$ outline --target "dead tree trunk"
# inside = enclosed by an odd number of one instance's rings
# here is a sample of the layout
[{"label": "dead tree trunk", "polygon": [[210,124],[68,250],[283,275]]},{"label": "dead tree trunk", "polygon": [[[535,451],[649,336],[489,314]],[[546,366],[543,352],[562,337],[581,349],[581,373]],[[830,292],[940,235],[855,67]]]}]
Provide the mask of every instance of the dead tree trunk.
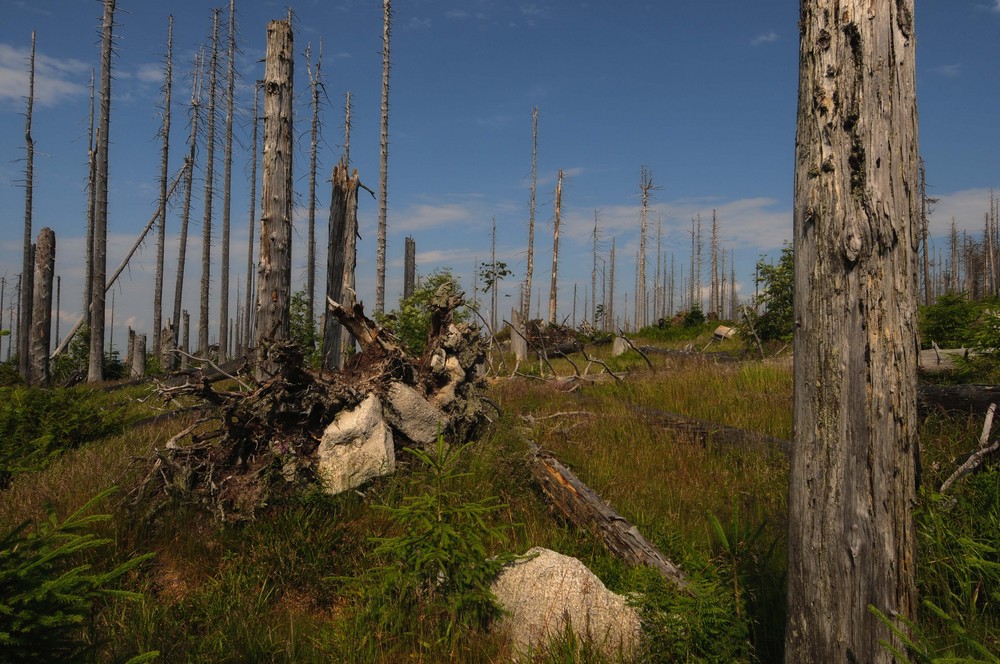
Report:
[{"label": "dead tree trunk", "polygon": [[529,228],[524,293],[524,300],[522,304],[522,315],[524,320],[530,320],[530,308],[532,289],[534,250],[535,205],[536,201],[537,177],[537,145],[538,107],[532,107],[532,145],[532,166],[531,187],[529,203]]},{"label": "dead tree trunk", "polygon": [[[329,238],[328,246],[326,291],[327,299],[340,303],[349,310],[353,308],[355,297],[353,292],[356,263],[357,214],[357,193],[360,182],[357,171],[349,177],[346,156],[334,168],[332,176],[332,198],[328,230]],[[326,315],[324,319],[322,354],[324,369],[337,370],[343,366],[343,350],[348,337],[347,332],[334,316]]]},{"label": "dead tree trunk", "polygon": [[85,246],[85,276],[83,306],[82,310],[89,326],[89,312],[92,301],[93,263],[93,242],[94,230],[96,159],[95,136],[95,77],[94,70],[92,67],[90,81],[90,98],[88,144],[87,215]]},{"label": "dead tree trunk", "polygon": [[247,354],[252,338],[252,323],[253,269],[256,202],[257,169],[258,155],[258,127],[259,123],[258,112],[258,101],[261,84],[257,82],[254,88],[254,96],[252,138],[251,172],[250,181],[250,205],[247,262],[246,290],[243,317],[243,337],[244,353]]},{"label": "dead tree trunk", "polygon": [[608,306],[605,315],[605,331],[613,331],[615,328],[614,308],[615,286],[615,265],[616,243],[616,237],[612,237],[612,246],[610,256],[610,273],[608,293]]},{"label": "dead tree trunk", "polygon": [[415,242],[412,236],[406,236],[405,241],[404,270],[404,281],[403,298],[408,299],[413,295],[415,288],[416,275],[415,254]]},{"label": "dead tree trunk", "polygon": [[22,274],[24,278],[21,283],[28,285],[21,290],[21,304],[22,316],[19,322],[18,335],[18,356],[19,372],[23,380],[27,383],[35,384],[31,376],[33,345],[31,341],[32,333],[32,315],[33,295],[32,278],[33,274],[32,253],[33,173],[34,144],[31,132],[32,116],[34,96],[35,66],[35,33],[33,30],[29,72],[29,87],[25,127],[26,160],[25,169],[25,206]]},{"label": "dead tree trunk", "polygon": [[227,77],[223,189],[222,230],[220,239],[221,247],[220,281],[219,347],[218,355],[220,364],[229,358],[230,350],[228,342],[230,257],[232,154],[234,101],[236,75],[235,58],[235,0],[230,0],[229,15]]},{"label": "dead tree trunk", "polygon": [[278,368],[269,351],[272,342],[289,338],[289,327],[291,284],[292,161],[293,39],[290,22],[274,20],[268,24],[264,88],[264,119],[261,234],[258,269],[256,351],[256,375],[260,381],[277,372]]},{"label": "dead tree trunk", "polygon": [[105,309],[105,295],[108,199],[108,156],[111,98],[111,76],[114,16],[116,0],[104,0],[104,13],[102,23],[102,65],[100,101],[95,168],[95,205],[93,246],[92,257],[93,263],[92,300],[90,304],[90,348],[88,372],[88,382],[103,382],[104,374]]},{"label": "dead tree trunk", "polygon": [[800,71],[794,212],[795,306],[794,450],[790,468],[788,605],[785,662],[892,662],[893,657],[880,640],[904,652],[902,641],[866,609],[871,605],[889,616],[916,617],[914,577],[916,542],[911,510],[915,500],[916,410],[916,306],[919,205],[917,122],[914,74],[913,0],[802,0],[801,9]]},{"label": "dead tree trunk", "polygon": [[596,331],[597,327],[597,308],[598,304],[597,287],[597,271],[598,249],[598,212],[595,208],[594,215],[593,244],[593,253],[591,291],[590,321]]},{"label": "dead tree trunk", "polygon": [[549,312],[548,319],[550,324],[557,324],[557,285],[558,263],[559,236],[561,208],[561,198],[563,171],[560,169],[557,174],[557,182],[555,195],[554,212],[553,251],[553,256],[550,287],[549,304]]},{"label": "dead tree trunk", "polygon": [[[175,340],[180,338],[180,330],[188,232],[190,219],[191,203],[194,182],[193,177],[195,161],[201,94],[201,69],[203,61],[203,55],[196,55],[192,82],[191,113],[191,128],[188,147],[189,151],[186,160],[187,169],[185,195],[181,218],[181,225],[178,249],[178,264],[176,275],[172,322],[174,327]],[[170,368],[176,365],[172,362]],[[185,345],[184,351],[188,350]]]},{"label": "dead tree trunk", "polygon": [[315,70],[311,70],[309,58],[310,52],[308,46],[306,52],[306,61],[310,84],[312,109],[310,152],[308,221],[307,256],[307,281],[306,286],[307,316],[309,329],[313,331],[315,324],[315,287],[316,265],[315,217],[316,211],[316,180],[319,119],[319,92],[321,84],[322,46],[321,40]]},{"label": "dead tree trunk", "polygon": [[172,46],[173,16],[169,16],[164,88],[164,113],[161,134],[162,138],[159,219],[157,242],[155,278],[153,301],[153,328],[154,332],[153,345],[154,353],[159,353],[161,341],[162,294],[163,286],[164,257],[166,228],[169,140],[170,133],[172,76]]},{"label": "dead tree trunk", "polygon": [[208,357],[209,351],[209,304],[211,261],[212,227],[214,184],[215,120],[218,54],[218,23],[220,10],[216,9],[213,12],[213,32],[209,70],[209,94],[206,145],[206,158],[204,192],[204,204],[202,246],[202,262],[198,334],[198,351],[201,356]]},{"label": "dead tree trunk", "polygon": [[384,13],[383,36],[383,56],[380,141],[380,162],[378,216],[376,301],[375,310],[378,315],[384,313],[385,297],[386,248],[387,236],[387,173],[388,149],[389,91],[391,10],[391,0],[383,0]]},{"label": "dead tree trunk", "polygon": [[182,313],[182,339],[180,347],[183,352],[181,355],[180,365],[182,369],[186,369],[189,363],[190,343],[190,313],[185,309]]},{"label": "dead tree trunk", "polygon": [[49,358],[49,351],[51,343],[52,301],[55,258],[55,236],[52,230],[46,227],[41,229],[38,236],[35,250],[33,308],[30,341],[31,366],[30,371],[31,385],[46,386],[50,383]]}]

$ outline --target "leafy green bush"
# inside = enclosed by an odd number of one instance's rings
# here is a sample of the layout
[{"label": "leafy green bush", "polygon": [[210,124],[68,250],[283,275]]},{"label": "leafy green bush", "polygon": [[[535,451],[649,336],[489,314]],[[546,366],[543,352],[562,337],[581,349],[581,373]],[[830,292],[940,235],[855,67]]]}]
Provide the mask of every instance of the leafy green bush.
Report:
[{"label": "leafy green bush", "polygon": [[0,662],[61,662],[84,661],[88,650],[84,633],[94,602],[103,597],[139,598],[137,594],[113,588],[112,584],[130,570],[151,557],[151,553],[133,557],[108,572],[98,572],[80,560],[79,553],[111,544],[112,540],[97,537],[90,529],[94,523],[109,519],[107,514],[87,514],[115,489],[108,489],[93,498],[77,511],[61,522],[50,509],[48,521],[41,523],[32,531],[26,521],[0,538]]},{"label": "leafy green bush", "polygon": [[508,555],[489,557],[488,548],[493,543],[506,543],[505,528],[488,524],[489,515],[505,507],[493,497],[467,502],[453,484],[466,474],[457,470],[460,454],[469,446],[449,447],[440,435],[435,450],[430,453],[415,449],[408,450],[428,467],[424,492],[404,498],[400,507],[380,506],[399,527],[401,534],[377,539],[374,554],[386,563],[371,572],[375,589],[370,605],[381,628],[391,634],[401,635],[421,623],[434,633],[439,643],[449,643],[472,630],[486,626],[500,612],[490,588],[501,567],[514,558]]},{"label": "leafy green bush", "polygon": [[25,471],[42,469],[63,452],[99,438],[122,431],[127,423],[120,408],[109,407],[88,390],[81,388],[49,390],[19,387],[15,388],[0,388],[0,450],[0,488],[7,483],[12,475]]},{"label": "leafy green bush", "polygon": [[758,312],[763,307],[762,313],[752,313],[755,329],[761,341],[791,341],[794,329],[793,295],[794,287],[794,253],[791,245],[786,244],[782,249],[778,263],[773,265],[762,259],[756,264],[756,273],[755,282],[759,289],[759,293],[756,304]]},{"label": "leafy green bush", "polygon": [[[383,316],[377,316],[378,323],[399,338],[405,348],[416,357],[422,354],[426,346],[431,324],[431,313],[430,306],[438,289],[445,284],[451,284],[455,291],[460,291],[459,280],[448,270],[439,270],[433,272],[421,282],[410,297],[401,300],[398,309]],[[454,313],[456,320],[465,320],[464,312],[459,311]]]}]

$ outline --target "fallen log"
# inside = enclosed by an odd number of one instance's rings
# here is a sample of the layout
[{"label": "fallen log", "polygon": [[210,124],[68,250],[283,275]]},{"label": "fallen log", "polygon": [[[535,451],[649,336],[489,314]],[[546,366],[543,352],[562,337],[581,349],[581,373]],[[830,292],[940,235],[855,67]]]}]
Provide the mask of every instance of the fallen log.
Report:
[{"label": "fallen log", "polygon": [[693,418],[667,411],[632,405],[633,410],[658,426],[675,431],[706,447],[755,447],[781,450],[786,456],[790,454],[792,446],[791,441],[710,421]]},{"label": "fallen log", "polygon": [[947,411],[969,413],[985,413],[991,403],[1000,403],[1000,385],[939,385],[919,384],[918,389],[918,406],[925,415],[928,410],[936,408]]},{"label": "fallen log", "polygon": [[627,564],[634,566],[643,565],[651,567],[680,589],[690,593],[689,584],[685,574],[640,533],[637,528],[605,502],[552,454],[530,442],[532,457],[531,471],[546,495],[556,508],[570,521],[578,526],[592,530],[613,554]]}]

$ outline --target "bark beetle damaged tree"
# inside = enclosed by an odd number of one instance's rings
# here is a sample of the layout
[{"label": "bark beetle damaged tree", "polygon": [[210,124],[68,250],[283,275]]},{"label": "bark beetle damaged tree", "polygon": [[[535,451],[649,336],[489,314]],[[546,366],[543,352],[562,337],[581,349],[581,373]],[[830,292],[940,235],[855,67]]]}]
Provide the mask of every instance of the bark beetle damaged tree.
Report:
[{"label": "bark beetle damaged tree", "polygon": [[271,343],[289,338],[289,313],[291,290],[292,136],[292,89],[293,71],[291,26],[289,21],[271,21],[268,25],[264,88],[264,108],[261,236],[258,268],[256,354],[256,372],[258,379],[277,372],[278,367],[269,354]]},{"label": "bark beetle damaged tree", "polygon": [[867,609],[870,605],[889,616],[915,617],[915,537],[911,511],[915,496],[915,458],[917,453],[916,344],[917,249],[919,244],[917,119],[914,76],[913,0],[802,0],[794,217],[795,309],[794,450],[790,469],[788,607],[785,662],[892,662],[880,640],[904,651],[899,639]]}]

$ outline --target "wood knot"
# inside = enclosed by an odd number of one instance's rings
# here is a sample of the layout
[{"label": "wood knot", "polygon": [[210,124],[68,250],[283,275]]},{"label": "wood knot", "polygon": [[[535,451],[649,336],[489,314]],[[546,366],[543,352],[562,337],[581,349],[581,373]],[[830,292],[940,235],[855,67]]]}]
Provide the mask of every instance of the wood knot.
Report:
[{"label": "wood knot", "polygon": [[845,258],[851,263],[856,262],[861,252],[863,245],[862,238],[851,225],[848,229],[844,239],[843,248]]}]

